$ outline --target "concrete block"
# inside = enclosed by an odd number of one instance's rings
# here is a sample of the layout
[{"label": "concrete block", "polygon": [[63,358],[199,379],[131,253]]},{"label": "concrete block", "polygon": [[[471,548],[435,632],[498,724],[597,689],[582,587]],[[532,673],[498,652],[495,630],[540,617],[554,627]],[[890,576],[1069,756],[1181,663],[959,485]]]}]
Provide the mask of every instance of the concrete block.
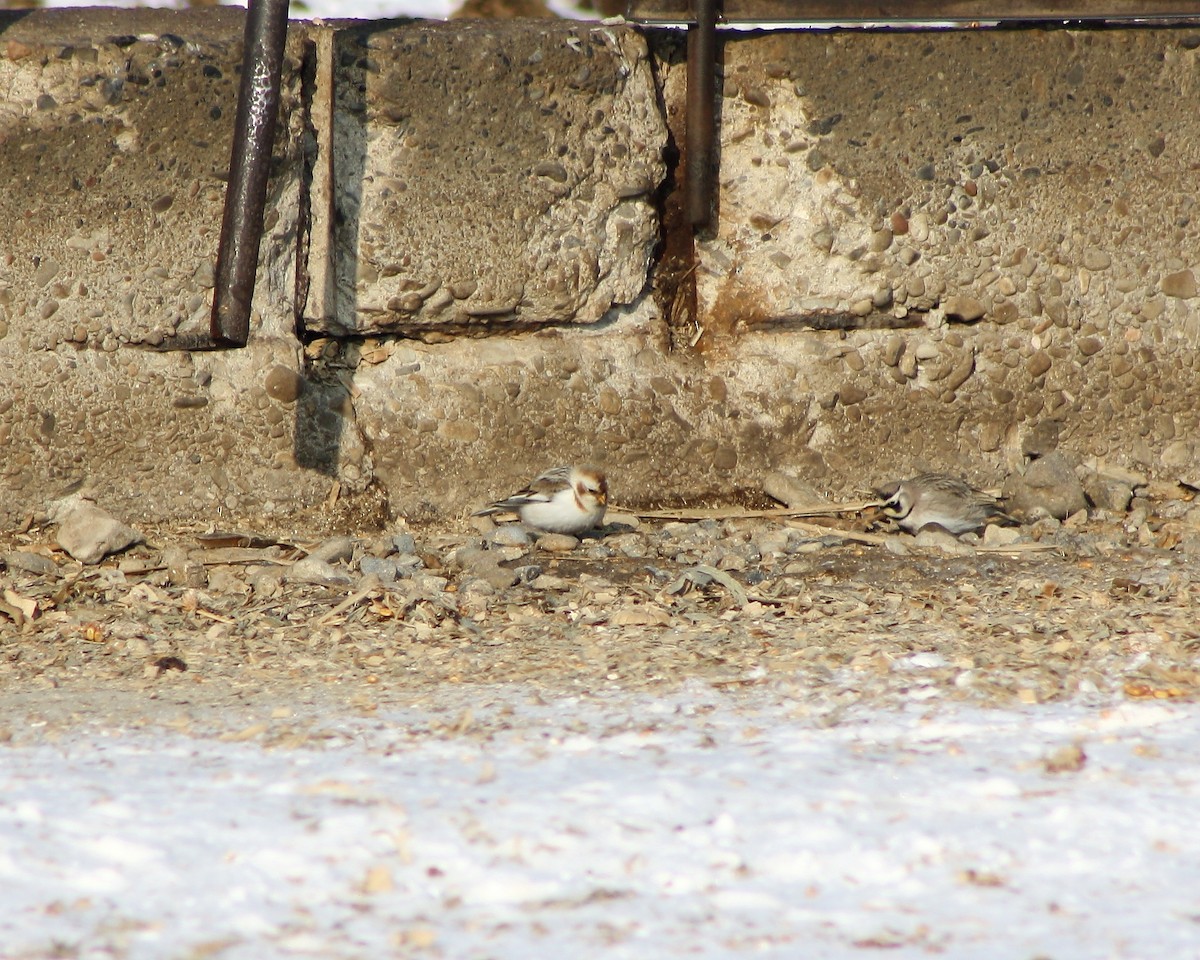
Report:
[{"label": "concrete block", "polygon": [[666,127],[659,107],[645,41],[633,29],[548,20],[505,24],[487,22],[413,23],[387,30],[369,26],[337,31],[329,51],[334,92],[332,163],[320,171],[331,178],[332,209],[315,204],[313,234],[331,237],[330,260],[311,265],[314,283],[305,314],[308,329],[332,334],[493,332],[554,323],[593,323],[616,305],[629,304],[644,290],[659,228],[653,197],[665,176]]}]

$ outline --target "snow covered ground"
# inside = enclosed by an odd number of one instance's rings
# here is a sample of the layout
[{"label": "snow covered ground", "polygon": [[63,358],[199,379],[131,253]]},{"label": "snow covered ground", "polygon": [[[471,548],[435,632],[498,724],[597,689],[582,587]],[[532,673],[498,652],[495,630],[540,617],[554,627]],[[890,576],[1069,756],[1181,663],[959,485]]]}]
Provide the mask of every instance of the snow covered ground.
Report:
[{"label": "snow covered ground", "polygon": [[1149,703],[1051,705],[1001,712],[919,703],[901,711],[815,716],[792,691],[754,689],[723,692],[698,684],[663,700],[612,695],[545,700],[529,687],[457,689],[423,705],[356,715],[331,710],[294,741],[271,735],[289,711],[225,736],[82,723],[47,743],[18,728],[0,756],[0,954],[7,958],[217,958],[430,956],[453,958],[846,956],[1022,958],[1180,958],[1200,955],[1200,711],[1193,706]]}]

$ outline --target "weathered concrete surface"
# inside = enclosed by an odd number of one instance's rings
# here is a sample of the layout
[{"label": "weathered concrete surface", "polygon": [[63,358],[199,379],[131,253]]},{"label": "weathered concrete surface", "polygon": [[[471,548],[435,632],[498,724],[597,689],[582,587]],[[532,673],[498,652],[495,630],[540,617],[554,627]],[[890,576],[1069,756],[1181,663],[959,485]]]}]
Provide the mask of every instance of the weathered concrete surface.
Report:
[{"label": "weathered concrete surface", "polygon": [[[1022,436],[1047,420],[1059,422],[1065,450],[1149,467],[1160,476],[1179,477],[1184,462],[1195,477],[1200,310],[1194,278],[1200,261],[1200,221],[1196,219],[1194,180],[1200,161],[1200,116],[1179,106],[1194,97],[1199,79],[1196,30],[1037,31],[779,35],[725,43],[719,228],[702,247],[698,289],[703,347],[740,357],[765,341],[753,330],[810,331],[806,337],[770,336],[780,355],[807,371],[822,407],[811,443],[822,452],[836,451],[874,475],[931,465],[997,474],[1020,465]],[[669,100],[681,97],[676,69],[668,80]]]},{"label": "weathered concrete surface", "polygon": [[[0,164],[6,172],[6,187],[0,194],[0,219],[7,227],[4,242],[8,311],[17,316],[36,314],[38,338],[48,346],[57,341],[110,350],[118,343],[161,343],[165,338],[207,328],[216,253],[240,67],[242,18],[232,12],[178,17],[160,13],[134,22],[112,11],[71,11],[26,17],[0,34],[0,87],[6,92],[0,108]],[[272,276],[295,228],[295,173],[274,180],[264,272]],[[277,170],[296,168],[298,45],[293,42],[285,71]],[[281,313],[279,302],[264,303],[260,313],[274,318]]]},{"label": "weathered concrete surface", "polygon": [[314,297],[307,312],[308,329],[340,334],[455,332],[560,322],[590,323],[642,293],[659,231],[653,196],[666,173],[662,158],[666,137],[644,40],[633,31],[545,20],[515,30],[486,23],[414,24],[386,31],[367,26],[339,31],[333,42],[333,223],[314,218],[314,232],[333,235],[333,310],[322,314]]},{"label": "weathered concrete surface", "polygon": [[[1190,180],[1200,159],[1200,122],[1177,105],[1196,83],[1196,33],[1170,31],[795,35],[726,40],[717,230],[698,244],[698,313],[677,331],[646,302],[597,336],[532,336],[500,344],[447,343],[429,352],[405,348],[383,367],[360,371],[358,413],[394,507],[409,510],[481,499],[551,459],[589,458],[610,464],[617,499],[730,496],[778,466],[798,470],[828,492],[845,495],[924,468],[948,469],[990,484],[1025,466],[1029,439],[1050,429],[1070,463],[1124,464],[1166,481],[1197,480],[1199,317],[1189,272],[1200,256]],[[684,64],[664,58],[658,67],[670,116],[682,116]],[[697,350],[672,353],[667,345],[694,341]],[[503,478],[486,477],[493,462],[502,463]]]},{"label": "weathered concrete surface", "polygon": [[228,9],[189,13],[71,10],[0,19],[0,167],[6,174],[0,198],[0,481],[0,513],[8,522],[40,509],[66,485],[83,481],[104,504],[125,517],[198,516],[216,521],[231,514],[285,513],[326,498],[335,474],[350,486],[362,446],[341,413],[346,392],[339,384],[302,386],[300,345],[294,337],[293,305],[302,117],[297,109],[301,37],[293,36],[286,57],[279,133],[248,351],[223,353],[156,353],[145,348],[207,330],[240,66],[243,14]]},{"label": "weathered concrete surface", "polygon": [[[680,137],[683,68],[674,39],[652,38],[650,57],[634,30],[543,24],[295,26],[249,351],[166,355],[132,348],[206,325],[240,40],[240,14],[135,14],[92,12],[25,17],[0,32],[0,76],[11,91],[0,128],[0,155],[20,188],[0,191],[0,431],[5,520],[39,509],[69,481],[82,480],[124,518],[200,516],[219,522],[280,517],[377,484],[396,513],[458,515],[554,462],[585,458],[606,464],[618,501],[729,497],[778,467],[800,472],[829,493],[845,495],[919,468],[949,469],[988,484],[1023,466],[1033,448],[1169,481],[1198,482],[1199,244],[1191,178],[1200,162],[1200,118],[1179,106],[1195,93],[1200,34],[1189,30],[745,37],[725,40],[720,209],[714,233],[697,240],[697,313],[655,301],[649,252],[656,233],[665,119]],[[482,117],[503,102],[505,149]],[[297,309],[318,338],[303,344],[292,327]],[[411,67],[417,91],[396,82]]]},{"label": "weathered concrete surface", "polygon": [[[812,387],[793,363],[713,361],[667,355],[660,323],[630,316],[611,327],[584,332],[557,330],[511,337],[458,341],[450,347],[400,342],[381,363],[358,367],[357,420],[372,444],[376,473],[405,513],[426,517],[450,507],[451,512],[500,496],[529,479],[553,450],[555,460],[614,463],[611,497],[623,503],[647,503],[677,498],[681,492],[711,498],[728,497],[736,485],[747,486],[773,463],[794,462],[811,425],[807,401],[792,400]],[[807,460],[828,479],[829,469]]]}]

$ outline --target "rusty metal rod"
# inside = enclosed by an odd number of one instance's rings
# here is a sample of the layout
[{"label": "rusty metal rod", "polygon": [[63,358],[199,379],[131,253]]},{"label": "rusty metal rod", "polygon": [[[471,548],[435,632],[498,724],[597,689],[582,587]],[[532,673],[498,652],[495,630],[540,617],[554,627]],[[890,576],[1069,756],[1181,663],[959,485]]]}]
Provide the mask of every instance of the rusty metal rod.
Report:
[{"label": "rusty metal rod", "polygon": [[273,143],[280,96],[281,69],[287,31],[289,0],[249,0],[245,30],[242,69],[226,196],[215,276],[216,280],[210,326],[211,338],[215,346],[244,346],[247,342]]},{"label": "rusty metal rod", "polygon": [[[905,0],[904,4],[885,0],[726,0],[722,12],[720,29],[830,29],[834,28],[913,29],[977,28],[1010,25],[1044,24],[1048,26],[1078,23],[1120,25],[1183,25],[1196,23],[1200,16],[1200,0]],[[698,21],[691,0],[631,0],[626,17],[632,22],[648,26],[683,28],[692,26]]]},{"label": "rusty metal rod", "polygon": [[717,0],[694,0],[696,23],[688,29],[685,151],[688,218],[693,227],[704,227],[711,221],[713,204],[716,150],[714,107],[715,96],[716,32]]}]

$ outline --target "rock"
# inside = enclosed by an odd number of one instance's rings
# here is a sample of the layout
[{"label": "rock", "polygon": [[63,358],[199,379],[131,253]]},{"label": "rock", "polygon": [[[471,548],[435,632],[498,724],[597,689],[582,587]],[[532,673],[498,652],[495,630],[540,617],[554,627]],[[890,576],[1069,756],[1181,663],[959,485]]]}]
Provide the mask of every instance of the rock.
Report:
[{"label": "rock", "polygon": [[452,557],[452,565],[464,571],[469,572],[484,566],[495,565],[498,561],[490,552],[477,546],[467,545],[455,550]]},{"label": "rock", "polygon": [[1195,449],[1193,444],[1188,441],[1178,440],[1167,445],[1161,456],[1161,461],[1164,467],[1173,472],[1191,465],[1193,461]]},{"label": "rock", "polygon": [[1125,514],[1133,497],[1133,487],[1108,477],[1092,474],[1084,481],[1084,489],[1087,497],[1096,508],[1115,514]]},{"label": "rock", "polygon": [[500,558],[492,552],[472,546],[466,546],[455,552],[454,563],[460,567],[468,577],[473,577],[484,581],[496,589],[504,589],[518,582],[519,576],[511,569],[500,566]]},{"label": "rock", "polygon": [[1079,530],[1087,524],[1089,517],[1086,509],[1082,509],[1067,517],[1063,522],[1063,527],[1072,530]]},{"label": "rock", "polygon": [[330,563],[350,560],[353,555],[355,542],[352,537],[342,536],[328,539],[309,552],[309,558]]},{"label": "rock", "polygon": [[491,515],[483,515],[481,516],[473,515],[468,518],[468,525],[477,533],[484,535],[489,535],[492,531],[496,530],[498,526]]},{"label": "rock", "polygon": [[1192,270],[1186,269],[1163,277],[1159,285],[1162,292],[1168,296],[1181,299],[1190,299],[1196,297],[1198,292],[1196,279]]},{"label": "rock", "polygon": [[497,588],[483,578],[477,577],[466,577],[459,583],[458,592],[461,598],[466,599],[474,597],[489,597],[494,595]]},{"label": "rock", "polygon": [[982,539],[985,546],[994,547],[1011,545],[1021,540],[1022,535],[1019,529],[1009,526],[1002,526],[995,524],[989,524],[984,530]]},{"label": "rock", "polygon": [[303,392],[305,383],[304,378],[296,371],[282,365],[276,365],[267,373],[264,383],[264,388],[270,397],[283,403],[291,403],[296,401]]},{"label": "rock", "polygon": [[398,533],[392,536],[392,548],[395,553],[402,555],[416,555],[417,551],[417,545],[414,537],[408,533]]},{"label": "rock", "polygon": [[332,564],[313,555],[311,555],[294,563],[288,570],[288,580],[294,582],[335,585],[349,584],[354,582],[347,572],[335,568]]},{"label": "rock", "polygon": [[359,563],[360,569],[364,576],[375,576],[381,584],[387,585],[395,582],[400,576],[400,571],[396,559],[391,557],[381,558],[370,556],[364,556]]},{"label": "rock", "polygon": [[107,555],[119,552],[143,540],[138,532],[119,521],[94,503],[77,494],[52,503],[49,510],[49,519],[59,525],[57,536],[59,546],[73,558],[85,564],[96,564]]},{"label": "rock", "polygon": [[823,503],[823,499],[814,488],[805,482],[789,474],[779,471],[773,471],[764,477],[762,484],[763,493],[784,504],[790,509],[798,509]]},{"label": "rock", "polygon": [[187,549],[177,545],[172,545],[163,550],[162,563],[166,567],[169,582],[176,586],[204,589],[208,584],[208,576],[203,563],[193,558]]},{"label": "rock", "polygon": [[413,576],[418,570],[424,567],[424,561],[418,554],[400,554],[390,558],[396,567],[397,576],[405,578]]},{"label": "rock", "polygon": [[1046,373],[1050,368],[1052,364],[1052,360],[1049,354],[1044,350],[1039,350],[1032,355],[1027,364],[1027,370],[1030,377],[1035,379]]},{"label": "rock", "polygon": [[947,553],[962,555],[969,555],[975,552],[974,548],[968,544],[962,542],[946,529],[936,525],[927,525],[915,535],[913,542],[915,546],[925,548],[934,548]]},{"label": "rock", "polygon": [[204,581],[203,588],[214,594],[229,594],[245,596],[252,592],[252,588],[242,577],[239,571],[217,569],[209,576],[201,565],[201,571],[204,575]]},{"label": "rock", "polygon": [[753,542],[761,557],[773,554],[783,554],[789,552],[790,535],[793,531],[777,528],[769,528],[758,532],[753,537]]},{"label": "rock", "polygon": [[952,322],[973,323],[983,318],[986,313],[986,306],[980,301],[971,297],[958,295],[948,298],[943,304],[943,308],[946,318]]},{"label": "rock", "polygon": [[853,383],[845,383],[839,389],[837,395],[840,402],[845,406],[850,406],[861,402],[866,399],[868,395],[867,391],[858,385]]},{"label": "rock", "polygon": [[1048,456],[1058,448],[1062,424],[1059,420],[1041,420],[1033,428],[1022,440],[1022,453],[1027,457],[1034,458]]},{"label": "rock", "polygon": [[487,541],[498,546],[513,546],[524,547],[531,544],[532,539],[528,531],[522,525],[513,523],[496,526],[486,537]]},{"label": "rock", "polygon": [[260,598],[269,599],[280,595],[282,591],[282,576],[279,569],[273,569],[257,570],[249,575],[249,584],[255,596]]},{"label": "rock", "polygon": [[487,583],[495,590],[507,589],[520,581],[521,577],[515,570],[497,565],[478,571],[476,576]]},{"label": "rock", "polygon": [[1102,459],[1091,458],[1084,464],[1088,471],[1106,479],[1116,481],[1135,489],[1147,486],[1149,481],[1147,475],[1139,471],[1129,469],[1116,464],[1111,464]]},{"label": "rock", "polygon": [[1087,502],[1082,484],[1065,458],[1058,452],[1031,462],[1024,475],[1013,474],[1006,480],[1003,490],[1004,497],[1010,509],[1020,514],[1029,515],[1040,509],[1053,518],[1061,520],[1087,507]]},{"label": "rock", "polygon": [[574,550],[580,542],[576,537],[564,534],[547,533],[538,537],[536,544],[540,550],[553,553],[565,553]]},{"label": "rock", "polygon": [[636,530],[641,527],[642,522],[635,514],[616,511],[608,511],[605,516],[604,527],[611,529],[615,528],[618,529],[625,528],[631,530]]},{"label": "rock", "polygon": [[411,583],[411,595],[429,598],[444,592],[449,582],[446,578],[428,574],[422,574],[413,577]]},{"label": "rock", "polygon": [[521,583],[531,583],[543,574],[543,568],[537,564],[528,564],[513,568],[513,572]]},{"label": "rock", "polygon": [[51,559],[40,554],[27,551],[14,551],[2,555],[3,563],[11,570],[17,570],[39,576],[52,577],[58,577],[58,567]]}]

